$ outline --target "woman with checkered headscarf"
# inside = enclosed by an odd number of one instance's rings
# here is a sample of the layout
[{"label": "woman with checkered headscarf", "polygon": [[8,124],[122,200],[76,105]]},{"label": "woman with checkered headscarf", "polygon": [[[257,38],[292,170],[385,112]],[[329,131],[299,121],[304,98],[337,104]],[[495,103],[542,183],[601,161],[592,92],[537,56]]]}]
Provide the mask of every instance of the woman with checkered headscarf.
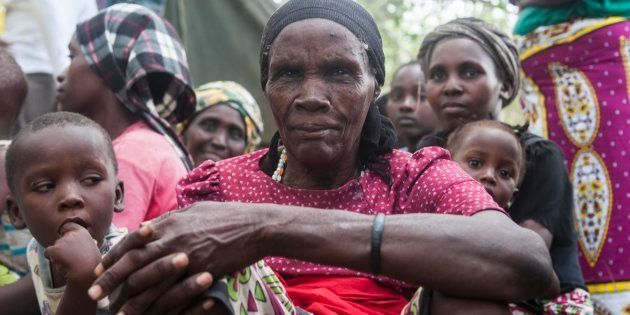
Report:
[{"label": "woman with checkered headscarf", "polygon": [[139,5],[121,4],[109,7],[90,19],[79,24],[69,46],[71,64],[59,77],[58,100],[63,110],[80,113],[94,120],[106,129],[112,138],[119,165],[119,176],[125,183],[125,211],[114,216],[115,225],[136,229],[141,222],[154,218],[165,212],[176,208],[175,187],[178,180],[192,168],[192,163],[184,147],[170,125],[184,120],[194,112],[195,98],[191,83],[185,52],[177,35],[171,25],[152,11]]}]

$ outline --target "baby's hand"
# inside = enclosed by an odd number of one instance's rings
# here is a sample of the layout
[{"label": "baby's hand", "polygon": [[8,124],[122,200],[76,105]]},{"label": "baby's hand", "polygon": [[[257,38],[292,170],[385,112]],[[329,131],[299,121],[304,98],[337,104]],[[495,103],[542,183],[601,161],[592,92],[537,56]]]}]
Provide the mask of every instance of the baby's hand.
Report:
[{"label": "baby's hand", "polygon": [[85,228],[78,224],[70,222],[63,225],[61,231],[62,237],[57,240],[54,245],[48,247],[45,251],[45,256],[49,259],[56,270],[60,272],[66,278],[68,282],[83,283],[88,286],[95,280],[94,269],[101,260],[101,256],[96,242]]}]

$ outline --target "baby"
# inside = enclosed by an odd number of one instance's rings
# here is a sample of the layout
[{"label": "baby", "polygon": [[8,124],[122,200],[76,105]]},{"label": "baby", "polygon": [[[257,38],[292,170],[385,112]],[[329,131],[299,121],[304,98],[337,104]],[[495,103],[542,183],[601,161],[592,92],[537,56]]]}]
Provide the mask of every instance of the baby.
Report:
[{"label": "baby", "polygon": [[453,132],[448,138],[447,147],[451,153],[453,161],[457,163],[472,177],[483,184],[487,191],[500,206],[507,210],[518,191],[518,186],[524,174],[525,168],[525,153],[519,136],[513,128],[501,122],[489,120],[481,120],[466,124]]},{"label": "baby", "polygon": [[39,306],[42,314],[93,314],[98,310],[108,309],[108,301],[93,302],[87,295],[87,290],[95,278],[93,271],[101,258],[125,233],[125,229],[115,229],[111,224],[114,211],[122,211],[123,186],[116,176],[117,166],[110,137],[98,124],[78,114],[59,112],[41,116],[24,127],[12,142],[6,153],[6,174],[10,192],[7,202],[7,210],[15,228],[28,227],[34,238],[28,245],[27,258],[37,296]]}]

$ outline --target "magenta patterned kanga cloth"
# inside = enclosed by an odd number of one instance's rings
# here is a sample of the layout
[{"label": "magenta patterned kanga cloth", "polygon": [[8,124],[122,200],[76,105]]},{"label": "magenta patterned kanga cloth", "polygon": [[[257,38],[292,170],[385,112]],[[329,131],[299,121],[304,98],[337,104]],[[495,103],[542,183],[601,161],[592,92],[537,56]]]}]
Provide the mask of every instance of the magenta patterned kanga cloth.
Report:
[{"label": "magenta patterned kanga cloth", "polygon": [[610,293],[630,290],[630,22],[620,18],[579,20],[538,29],[521,41],[521,60],[524,73],[524,83],[521,102],[531,125],[531,131],[554,141],[562,148],[574,189],[575,213],[580,251],[580,261],[585,281],[592,293]]}]

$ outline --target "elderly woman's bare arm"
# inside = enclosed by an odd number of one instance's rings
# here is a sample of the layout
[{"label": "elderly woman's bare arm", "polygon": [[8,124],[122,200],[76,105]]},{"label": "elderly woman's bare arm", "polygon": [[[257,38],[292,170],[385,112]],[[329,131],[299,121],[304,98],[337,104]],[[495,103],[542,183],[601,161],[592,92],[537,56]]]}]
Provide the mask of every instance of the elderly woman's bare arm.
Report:
[{"label": "elderly woman's bare arm", "polygon": [[[124,284],[125,300],[139,301],[132,297],[142,295],[143,305],[133,309],[145,309],[158,299],[158,304],[169,303],[168,299],[160,298],[163,292],[153,292],[153,297],[146,297],[152,285],[162,282],[170,267],[171,259],[166,257],[175,253],[185,253],[189,260],[185,268],[190,275],[206,271],[218,276],[230,273],[267,256],[281,256],[319,263],[346,267],[356,270],[369,272],[370,240],[373,216],[338,210],[326,210],[267,204],[253,204],[202,202],[193,205],[186,210],[162,218],[151,224],[152,233],[143,235],[145,228],[133,233],[112,249],[103,261],[105,269],[97,268],[101,274],[91,291],[92,298],[98,298],[111,293],[119,284]],[[382,268],[385,275],[431,288],[451,296],[503,301],[524,299],[544,295],[558,285],[552,270],[550,258],[543,242],[534,232],[519,227],[498,211],[485,211],[471,217],[425,214],[392,215],[386,218],[382,248]]]},{"label": "elderly woman's bare arm", "polygon": [[[483,211],[471,217],[448,215],[420,214],[394,215],[386,217],[381,254],[383,275],[431,288],[449,295],[471,298],[512,301],[542,296],[558,290],[558,280],[553,272],[550,257],[543,241],[534,232],[520,227],[499,211]],[[263,252],[267,255],[276,255],[325,264],[336,265],[369,272],[370,239],[373,217],[345,211],[327,211],[299,208],[281,207],[275,211],[267,211],[263,226]]]}]

